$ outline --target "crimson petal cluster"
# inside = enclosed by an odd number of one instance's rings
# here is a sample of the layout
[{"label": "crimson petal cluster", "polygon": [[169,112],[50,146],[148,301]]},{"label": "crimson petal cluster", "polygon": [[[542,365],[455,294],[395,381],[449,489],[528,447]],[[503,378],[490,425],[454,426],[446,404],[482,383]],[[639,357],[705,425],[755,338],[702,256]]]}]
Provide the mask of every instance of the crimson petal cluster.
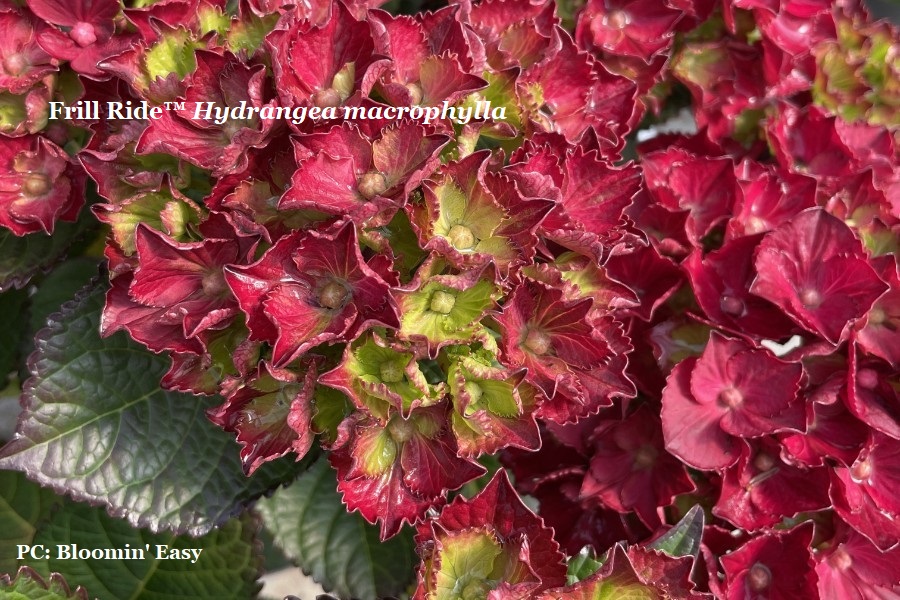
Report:
[{"label": "crimson petal cluster", "polygon": [[[75,220],[90,177],[100,198],[90,209],[109,229],[106,248],[111,284],[101,322],[104,336],[119,330],[173,361],[162,386],[223,399],[208,418],[235,435],[246,474],[285,454],[301,458],[317,444],[327,451],[345,504],[391,536],[413,524],[421,560],[416,598],[589,598],[615,589],[696,598],[897,597],[900,543],[900,317],[897,33],[853,0],[560,0],[455,0],[433,12],[393,16],[368,0],[267,1],[167,0],[124,8],[114,0],[30,0],[0,6],[0,226],[19,236],[51,233],[57,220]],[[50,103],[82,100],[166,107],[159,119],[50,121]],[[695,503],[708,509],[696,556],[673,557],[647,547]],[[486,101],[503,110],[504,119],[389,119],[385,108],[443,106],[463,111]],[[594,574],[566,583],[565,559],[586,547],[607,560]],[[648,133],[646,127],[680,106],[694,118],[695,133]],[[371,117],[263,120],[261,111],[281,108]],[[205,103],[251,108],[241,119],[194,118]],[[498,454],[504,467],[470,501],[454,491],[484,476]],[[538,517],[519,497],[536,499]]]}]

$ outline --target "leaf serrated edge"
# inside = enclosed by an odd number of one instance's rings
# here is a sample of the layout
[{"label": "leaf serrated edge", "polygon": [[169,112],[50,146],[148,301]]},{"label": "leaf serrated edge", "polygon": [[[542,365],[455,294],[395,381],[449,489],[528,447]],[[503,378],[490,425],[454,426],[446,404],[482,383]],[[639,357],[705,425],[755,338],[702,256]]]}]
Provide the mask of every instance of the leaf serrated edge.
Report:
[{"label": "leaf serrated edge", "polygon": [[[4,465],[3,461],[18,452],[15,447],[22,437],[19,433],[20,427],[27,419],[27,412],[35,398],[34,391],[42,372],[38,364],[51,337],[64,331],[66,317],[73,315],[93,293],[102,287],[104,300],[108,287],[104,284],[106,268],[101,265],[101,273],[78,291],[73,298],[63,303],[59,309],[47,317],[47,324],[36,333],[34,349],[26,361],[29,377],[23,384],[19,402],[21,409],[17,418],[16,433],[13,439],[0,448],[0,467],[21,472],[31,481],[46,489],[50,489],[56,494],[93,507],[103,506],[111,517],[125,520],[134,527],[147,529],[153,533],[169,532],[178,535],[186,534],[192,537],[201,537],[233,518],[240,516],[262,496],[271,496],[278,489],[295,481],[299,474],[293,478],[281,481],[258,494],[236,502],[232,508],[211,516],[207,522],[191,527],[179,528],[160,526],[151,516],[134,514],[127,507],[115,507],[101,500],[85,496],[55,480],[44,478],[42,472],[27,468],[21,469]],[[296,462],[313,462],[317,455],[312,450]]]},{"label": "leaf serrated edge", "polygon": [[5,574],[0,575],[0,586],[11,586],[21,578],[30,579],[45,589],[50,591],[51,586],[56,585],[60,587],[68,598],[76,600],[90,600],[87,592],[80,584],[73,592],[64,577],[59,573],[54,572],[45,580],[39,573],[29,566],[20,566],[15,577]]}]

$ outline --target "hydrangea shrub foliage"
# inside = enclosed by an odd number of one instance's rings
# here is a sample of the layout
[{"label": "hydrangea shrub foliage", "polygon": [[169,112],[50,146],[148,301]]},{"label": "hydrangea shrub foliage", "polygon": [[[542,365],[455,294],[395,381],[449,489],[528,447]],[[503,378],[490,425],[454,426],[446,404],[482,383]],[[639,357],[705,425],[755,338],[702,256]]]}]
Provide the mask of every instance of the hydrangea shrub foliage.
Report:
[{"label": "hydrangea shrub foliage", "polygon": [[[0,0],[0,370],[11,375],[5,395],[21,395],[21,415],[0,454],[0,596],[18,598],[251,597],[263,564],[261,535],[339,598],[410,597],[418,600],[668,598],[872,600],[900,598],[900,173],[900,42],[891,24],[873,21],[859,0],[458,0],[425,4],[358,0],[126,0]],[[679,111],[697,124],[690,131],[661,133]]]}]

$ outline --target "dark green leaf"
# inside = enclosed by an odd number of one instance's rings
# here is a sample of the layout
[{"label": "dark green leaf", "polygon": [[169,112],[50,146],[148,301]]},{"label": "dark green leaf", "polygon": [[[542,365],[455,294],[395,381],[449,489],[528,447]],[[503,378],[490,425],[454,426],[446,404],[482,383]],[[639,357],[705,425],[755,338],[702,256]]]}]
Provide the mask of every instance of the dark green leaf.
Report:
[{"label": "dark green leaf", "polygon": [[696,559],[699,555],[700,544],[705,522],[705,515],[700,505],[695,505],[679,522],[663,535],[646,547],[662,551],[672,556],[692,556]]},{"label": "dark green leaf", "polygon": [[0,389],[5,387],[7,375],[16,368],[16,358],[20,340],[25,330],[26,323],[22,316],[24,306],[27,299],[27,293],[23,290],[12,289],[0,294]]},{"label": "dark green leaf", "polygon": [[16,546],[20,544],[31,544],[34,538],[39,523],[49,517],[51,508],[59,504],[60,498],[51,492],[27,480],[24,474],[11,471],[0,471],[0,573],[13,573],[19,565]]},{"label": "dark green leaf", "polygon": [[58,574],[53,574],[45,581],[39,574],[29,567],[21,567],[15,578],[5,575],[0,576],[0,597],[4,600],[87,600],[88,597],[84,589],[80,587],[72,592],[63,577]]},{"label": "dark green leaf", "polygon": [[[43,575],[55,572],[61,573],[69,583],[83,585],[95,597],[105,600],[154,599],[227,599],[246,600],[256,593],[261,558],[254,552],[254,535],[259,523],[249,518],[232,520],[200,538],[163,533],[154,534],[144,529],[135,529],[124,520],[112,518],[101,508],[68,501],[35,536],[35,544],[45,547],[49,558],[31,562],[30,566]],[[98,552],[98,558],[81,558],[81,552]],[[190,549],[199,550],[199,557],[192,554]]]},{"label": "dark green leaf", "polygon": [[19,237],[4,228],[0,228],[0,291],[23,287],[33,275],[50,267],[62,258],[71,245],[97,225],[96,220],[86,207],[76,223],[57,221],[53,235],[38,232]]},{"label": "dark green leaf", "polygon": [[266,464],[249,479],[243,475],[238,457],[238,447],[231,436],[209,422],[204,412],[221,400],[160,390],[158,381],[167,368],[167,360],[145,350],[120,333],[105,339],[99,338],[98,327],[105,289],[97,285],[52,317],[36,341],[37,350],[31,357],[32,378],[25,384],[23,413],[14,439],[0,451],[0,467],[25,471],[29,478],[79,500],[106,505],[111,514],[126,517],[132,524],[158,531],[165,529],[199,535],[237,514],[250,501],[296,475],[302,467],[286,459]]},{"label": "dark green leaf", "polygon": [[286,554],[328,591],[333,591],[344,598],[370,599],[398,593],[408,584],[416,561],[411,531],[405,530],[386,542],[380,542],[377,528],[370,525],[357,513],[347,513],[336,487],[335,475],[327,460],[321,458],[291,486],[277,491],[272,498],[260,500],[259,507],[265,524]]},{"label": "dark green leaf", "polygon": [[51,271],[39,284],[36,291],[31,299],[29,318],[30,330],[35,333],[45,326],[48,317],[59,310],[62,305],[73,298],[77,292],[90,282],[92,278],[98,274],[98,260],[85,257],[80,257],[66,260]]}]

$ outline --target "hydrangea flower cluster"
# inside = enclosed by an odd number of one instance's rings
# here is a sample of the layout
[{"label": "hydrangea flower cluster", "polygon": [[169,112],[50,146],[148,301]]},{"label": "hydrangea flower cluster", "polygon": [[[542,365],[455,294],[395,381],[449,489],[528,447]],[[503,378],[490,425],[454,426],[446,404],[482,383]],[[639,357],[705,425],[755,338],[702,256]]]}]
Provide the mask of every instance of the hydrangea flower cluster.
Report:
[{"label": "hydrangea flower cluster", "polygon": [[[0,224],[17,235],[46,231],[79,212],[88,176],[102,199],[91,210],[109,229],[106,251],[111,283],[101,324],[105,335],[122,330],[151,350],[172,357],[162,387],[224,398],[208,418],[237,437],[246,474],[285,454],[301,457],[317,444],[327,451],[345,504],[379,526],[383,540],[414,525],[421,559],[416,598],[594,598],[618,588],[656,598],[888,598],[900,594],[900,319],[898,131],[900,44],[891,25],[871,22],[858,0],[589,0],[579,8],[546,0],[458,0],[432,12],[394,16],[370,0],[240,0],[167,0],[123,6],[116,0],[30,0],[0,7]],[[259,119],[262,107],[355,107],[472,106],[485,100],[506,110],[504,120],[329,119],[299,123]],[[165,105],[159,119],[49,121],[51,101]],[[708,513],[698,558],[669,556],[648,546],[697,503]],[[637,130],[683,100],[690,105],[698,131],[637,141]],[[587,546],[607,559],[591,576],[566,582],[566,559]],[[243,119],[193,119],[198,103],[258,108]],[[485,475],[493,454],[504,466],[472,500],[453,492]],[[792,336],[800,346],[776,352]]]}]

